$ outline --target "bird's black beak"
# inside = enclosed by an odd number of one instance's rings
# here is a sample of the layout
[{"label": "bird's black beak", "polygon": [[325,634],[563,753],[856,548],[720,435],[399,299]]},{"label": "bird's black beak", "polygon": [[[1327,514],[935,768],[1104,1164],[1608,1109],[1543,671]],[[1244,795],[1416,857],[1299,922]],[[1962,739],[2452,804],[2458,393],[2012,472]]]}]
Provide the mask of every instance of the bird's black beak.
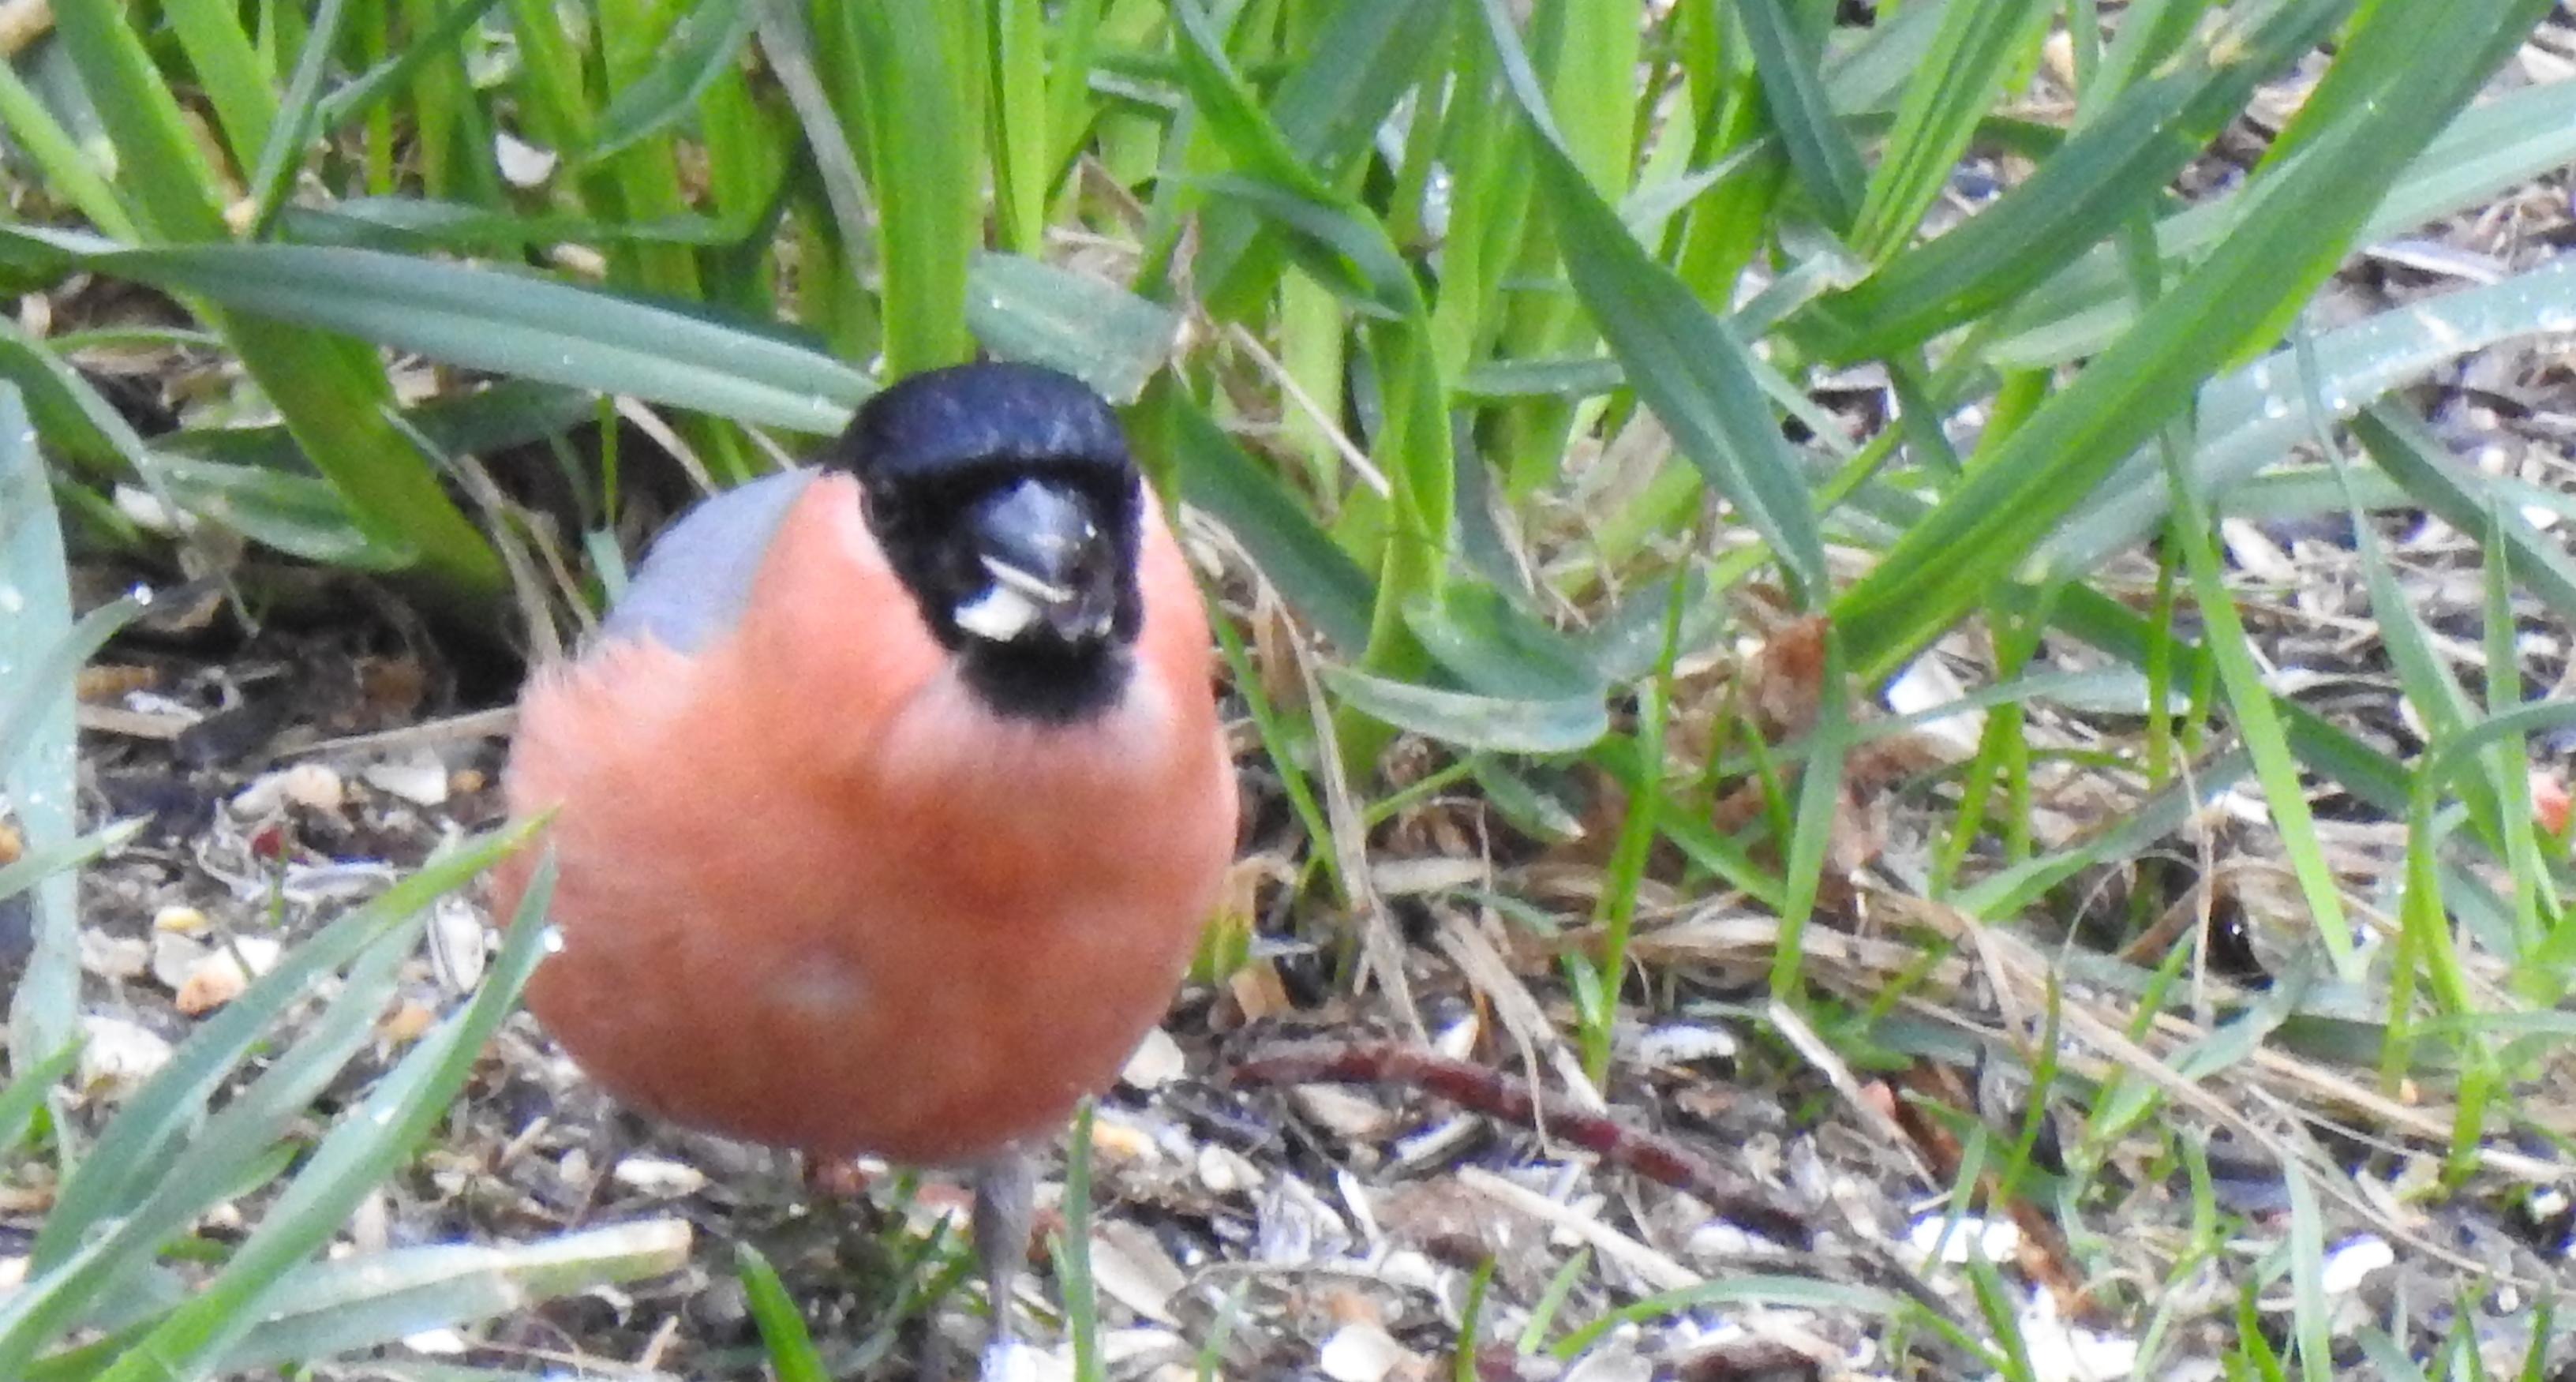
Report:
[{"label": "bird's black beak", "polygon": [[972,505],[966,523],[970,546],[991,584],[956,608],[955,620],[965,632],[997,642],[1013,641],[1043,627],[1068,644],[1096,640],[1110,632],[1116,604],[1115,556],[1091,497],[1073,484],[1031,476],[1006,485]]}]

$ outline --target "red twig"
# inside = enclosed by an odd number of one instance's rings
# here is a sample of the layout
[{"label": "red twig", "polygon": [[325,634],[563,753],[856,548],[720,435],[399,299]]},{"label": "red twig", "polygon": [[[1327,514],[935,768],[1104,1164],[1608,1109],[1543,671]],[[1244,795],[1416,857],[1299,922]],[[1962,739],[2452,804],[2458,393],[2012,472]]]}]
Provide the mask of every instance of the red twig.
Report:
[{"label": "red twig", "polygon": [[[1275,1044],[1236,1064],[1232,1073],[1237,1082],[1262,1085],[1342,1083],[1394,1086],[1419,1090],[1483,1115],[1535,1130],[1539,1125],[1536,1097],[1526,1083],[1512,1076],[1398,1041],[1314,1041]],[[1707,1201],[1722,1217],[1779,1242],[1807,1248],[1814,1236],[1805,1219],[1674,1138],[1626,1125],[1611,1118],[1558,1105],[1547,1114],[1546,1133],[1599,1155],[1604,1161]]]}]

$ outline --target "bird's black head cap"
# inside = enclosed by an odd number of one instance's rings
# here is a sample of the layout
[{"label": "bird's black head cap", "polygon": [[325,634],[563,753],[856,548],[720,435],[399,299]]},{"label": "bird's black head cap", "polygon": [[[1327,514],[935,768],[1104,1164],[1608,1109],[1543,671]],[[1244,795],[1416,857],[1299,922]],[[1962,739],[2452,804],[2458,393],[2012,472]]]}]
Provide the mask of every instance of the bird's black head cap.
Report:
[{"label": "bird's black head cap", "polygon": [[1073,722],[1107,707],[1124,688],[1143,614],[1137,574],[1143,487],[1114,414],[1094,391],[1069,375],[1034,365],[984,362],[915,374],[870,397],[822,461],[856,476],[865,492],[869,525],[935,638],[958,656],[968,684],[999,714],[1048,722]]}]

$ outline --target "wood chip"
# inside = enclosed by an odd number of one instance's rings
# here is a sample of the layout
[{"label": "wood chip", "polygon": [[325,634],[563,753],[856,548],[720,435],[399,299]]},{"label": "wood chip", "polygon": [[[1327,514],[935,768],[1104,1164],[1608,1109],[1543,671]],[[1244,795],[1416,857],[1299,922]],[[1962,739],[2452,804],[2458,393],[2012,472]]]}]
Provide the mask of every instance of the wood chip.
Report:
[{"label": "wood chip", "polygon": [[1177,1324],[1169,1303],[1187,1288],[1188,1276],[1147,1229],[1129,1220],[1109,1220],[1096,1225],[1092,1241],[1092,1272],[1101,1291],[1140,1316],[1166,1325]]},{"label": "wood chip", "polygon": [[171,1043],[153,1032],[129,1020],[105,1015],[93,1015],[83,1018],[84,1041],[78,1059],[78,1082],[84,1097],[119,1100],[168,1064],[174,1052]]},{"label": "wood chip", "polygon": [[1150,1091],[1162,1087],[1187,1073],[1187,1058],[1176,1040],[1163,1028],[1157,1027],[1148,1031],[1120,1072],[1121,1081],[1141,1091]]},{"label": "wood chip", "polygon": [[442,805],[448,800],[450,785],[449,770],[433,751],[424,749],[403,758],[376,762],[360,770],[360,778],[371,787],[420,806],[431,807]]},{"label": "wood chip", "polygon": [[1345,1325],[1333,1333],[1318,1350],[1317,1368],[1334,1382],[1386,1382],[1399,1376],[1428,1376],[1429,1363],[1400,1343],[1381,1326],[1365,1321]]},{"label": "wood chip", "polygon": [[[241,936],[224,945],[215,947],[193,964],[177,987],[174,1005],[185,1015],[196,1016],[209,1012],[239,996],[256,976],[274,966],[282,951],[281,944],[270,936]],[[169,940],[185,939],[168,935]]]},{"label": "wood chip", "polygon": [[706,1175],[694,1167],[675,1161],[645,1156],[632,1156],[619,1161],[612,1170],[611,1178],[616,1184],[646,1195],[675,1198],[691,1195],[704,1188],[708,1180]]}]

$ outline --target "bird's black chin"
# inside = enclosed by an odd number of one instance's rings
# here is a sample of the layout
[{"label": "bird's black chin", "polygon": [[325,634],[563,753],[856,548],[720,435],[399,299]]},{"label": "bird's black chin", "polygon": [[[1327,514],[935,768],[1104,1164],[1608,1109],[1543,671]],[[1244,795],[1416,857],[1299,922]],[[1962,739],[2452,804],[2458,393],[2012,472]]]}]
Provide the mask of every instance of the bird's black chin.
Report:
[{"label": "bird's black chin", "polygon": [[1004,642],[968,639],[958,651],[959,672],[969,691],[999,716],[1047,724],[1068,724],[1091,718],[1108,710],[1124,692],[1133,673],[1133,653],[1124,645],[1096,639],[1071,644],[1049,637],[1033,637]]}]

